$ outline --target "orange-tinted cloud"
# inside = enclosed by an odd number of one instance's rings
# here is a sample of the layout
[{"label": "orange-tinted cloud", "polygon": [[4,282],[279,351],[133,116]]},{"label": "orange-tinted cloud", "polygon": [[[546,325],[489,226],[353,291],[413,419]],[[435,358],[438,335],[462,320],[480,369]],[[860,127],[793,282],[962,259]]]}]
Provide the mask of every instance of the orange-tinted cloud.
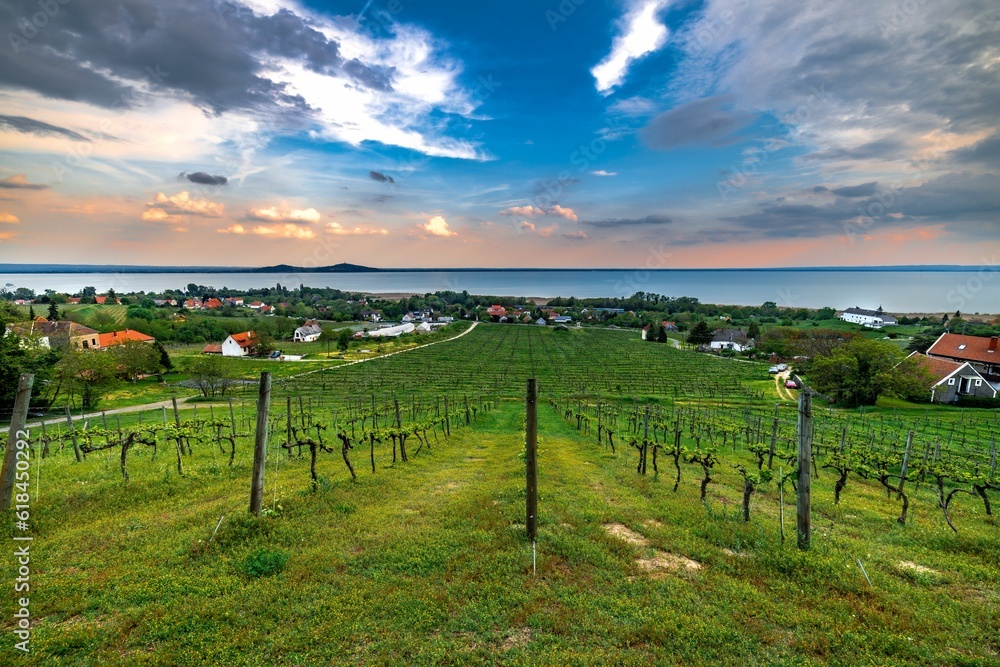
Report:
[{"label": "orange-tinted cloud", "polygon": [[357,226],[352,229],[346,228],[335,222],[327,223],[326,232],[330,234],[341,235],[388,235],[388,230],[381,228],[368,228]]},{"label": "orange-tinted cloud", "polygon": [[457,232],[451,231],[446,220],[443,216],[433,216],[424,224],[419,226],[422,230],[435,236],[447,237],[458,236]]},{"label": "orange-tinted cloud", "polygon": [[573,209],[567,207],[563,207],[559,205],[555,205],[545,210],[548,215],[561,217],[574,222],[578,222],[579,220],[578,216]]},{"label": "orange-tinted cloud", "polygon": [[20,222],[19,218],[13,214],[5,213],[0,213],[0,223],[5,223],[16,224]]},{"label": "orange-tinted cloud", "polygon": [[9,189],[16,189],[39,190],[46,189],[50,186],[43,184],[34,184],[29,182],[25,174],[20,173],[11,176],[5,179],[0,179],[0,188]]},{"label": "orange-tinted cloud", "polygon": [[147,210],[142,213],[142,220],[156,222],[178,222],[183,216],[188,215],[211,218],[222,217],[224,205],[205,199],[191,198],[189,191],[182,191],[175,195],[167,196],[161,192],[156,194],[154,201],[147,203]]},{"label": "orange-tinted cloud", "polygon": [[273,206],[266,208],[252,208],[247,211],[246,218],[253,221],[262,222],[309,223],[314,223],[319,222],[321,218],[321,214],[314,208],[300,209],[280,209],[277,207]]},{"label": "orange-tinted cloud", "polygon": [[546,213],[542,209],[531,205],[525,206],[515,206],[504,209],[499,212],[500,215],[509,216],[535,217],[544,215]]}]

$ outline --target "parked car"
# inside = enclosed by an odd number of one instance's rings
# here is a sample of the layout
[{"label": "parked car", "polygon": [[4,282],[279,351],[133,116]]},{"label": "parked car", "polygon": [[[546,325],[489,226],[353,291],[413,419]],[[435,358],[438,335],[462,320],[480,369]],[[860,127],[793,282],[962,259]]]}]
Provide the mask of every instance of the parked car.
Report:
[{"label": "parked car", "polygon": [[785,387],[791,389],[798,389],[802,388],[800,386],[795,380],[790,379],[785,382]]},{"label": "parked car", "polygon": [[768,372],[771,374],[776,374],[780,372],[780,371],[779,367],[775,365],[770,367]]}]

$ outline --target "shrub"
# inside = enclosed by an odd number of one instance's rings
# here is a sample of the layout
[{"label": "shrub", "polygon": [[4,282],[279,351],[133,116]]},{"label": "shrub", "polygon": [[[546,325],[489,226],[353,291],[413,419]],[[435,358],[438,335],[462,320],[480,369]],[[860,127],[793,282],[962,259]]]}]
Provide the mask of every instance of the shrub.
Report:
[{"label": "shrub", "polygon": [[282,571],[288,560],[288,554],[282,551],[272,551],[262,548],[256,550],[248,555],[244,560],[242,564],[242,570],[249,578],[256,578],[273,575]]}]

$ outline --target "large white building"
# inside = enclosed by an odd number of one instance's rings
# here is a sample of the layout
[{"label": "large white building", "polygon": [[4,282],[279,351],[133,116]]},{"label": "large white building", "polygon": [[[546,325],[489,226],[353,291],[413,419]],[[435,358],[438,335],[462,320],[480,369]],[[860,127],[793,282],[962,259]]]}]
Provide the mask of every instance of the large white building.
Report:
[{"label": "large white building", "polygon": [[322,328],[316,321],[312,320],[306,322],[303,326],[297,328],[293,335],[293,341],[300,342],[315,342],[322,334]]},{"label": "large white building", "polygon": [[410,323],[406,323],[404,324],[390,327],[386,327],[372,331],[367,332],[367,337],[396,337],[402,334],[413,332],[416,328],[414,324]]},{"label": "large white building", "polygon": [[221,344],[221,354],[224,356],[240,357],[249,355],[252,347],[257,343],[257,335],[251,331],[231,335]]},{"label": "large white building", "polygon": [[871,328],[881,328],[884,326],[893,326],[898,324],[896,318],[884,312],[881,306],[876,310],[869,310],[858,307],[849,308],[843,311],[840,320],[858,324]]}]

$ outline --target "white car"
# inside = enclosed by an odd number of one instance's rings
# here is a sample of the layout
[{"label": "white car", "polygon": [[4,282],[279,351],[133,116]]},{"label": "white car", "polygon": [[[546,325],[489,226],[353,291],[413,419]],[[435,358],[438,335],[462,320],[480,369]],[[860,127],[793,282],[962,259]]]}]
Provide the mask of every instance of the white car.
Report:
[{"label": "white car", "polygon": [[771,374],[776,374],[780,372],[780,368],[777,366],[771,366],[768,372]]},{"label": "white car", "polygon": [[782,363],[777,366],[779,372],[783,372],[789,368],[787,364]]}]

